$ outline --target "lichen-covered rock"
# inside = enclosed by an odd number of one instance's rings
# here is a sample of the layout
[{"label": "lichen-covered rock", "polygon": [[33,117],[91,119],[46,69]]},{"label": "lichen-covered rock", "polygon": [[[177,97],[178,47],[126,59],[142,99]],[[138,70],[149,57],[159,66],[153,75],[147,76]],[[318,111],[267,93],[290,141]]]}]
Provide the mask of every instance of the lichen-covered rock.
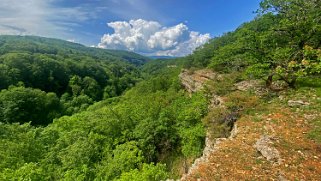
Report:
[{"label": "lichen-covered rock", "polygon": [[265,157],[268,161],[279,164],[281,163],[281,160],[279,152],[276,148],[272,147],[272,143],[273,143],[270,136],[264,135],[265,136],[261,136],[260,139],[259,138],[254,146],[257,150],[257,151],[261,153],[263,157]]},{"label": "lichen-covered rock", "polygon": [[262,87],[260,81],[258,80],[249,80],[245,81],[242,81],[238,83],[235,84],[236,89],[242,91],[247,91],[247,90],[260,88]]},{"label": "lichen-covered rock", "polygon": [[181,83],[188,92],[193,93],[198,91],[204,88],[204,85],[207,81],[214,80],[218,77],[220,76],[210,70],[204,69],[201,70],[199,70],[192,72],[188,70],[183,70],[179,76]]}]

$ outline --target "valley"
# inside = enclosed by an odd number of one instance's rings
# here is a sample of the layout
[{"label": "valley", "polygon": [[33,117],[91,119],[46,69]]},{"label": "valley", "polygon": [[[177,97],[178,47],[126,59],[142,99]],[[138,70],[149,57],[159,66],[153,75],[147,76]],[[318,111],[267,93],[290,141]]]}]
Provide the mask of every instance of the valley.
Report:
[{"label": "valley", "polygon": [[[29,35],[2,35],[1,30],[6,26],[0,25],[0,180],[96,180],[135,181],[184,180],[321,180],[321,18],[321,0],[262,0],[252,20],[244,23],[234,30],[212,38],[207,34],[192,31],[184,24],[166,27],[155,21],[147,21],[142,19],[107,23],[116,32],[104,35],[98,45],[91,47],[65,40]],[[141,55],[133,51],[146,53]]]}]

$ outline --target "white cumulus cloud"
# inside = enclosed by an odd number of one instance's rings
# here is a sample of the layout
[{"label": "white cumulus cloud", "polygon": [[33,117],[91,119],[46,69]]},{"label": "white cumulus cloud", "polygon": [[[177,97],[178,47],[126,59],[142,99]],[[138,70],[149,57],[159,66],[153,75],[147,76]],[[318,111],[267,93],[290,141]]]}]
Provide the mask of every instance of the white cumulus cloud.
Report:
[{"label": "white cumulus cloud", "polygon": [[181,23],[175,26],[169,27],[164,27],[159,23],[155,21],[149,21],[141,19],[131,20],[129,22],[123,21],[119,21],[107,23],[107,25],[113,29],[114,33],[110,34],[106,34],[101,38],[101,42],[97,46],[101,48],[129,50],[148,55],[175,56],[184,56],[191,53],[196,48],[202,45],[207,42],[210,38],[210,34],[201,34],[197,32],[190,31],[186,25]]}]

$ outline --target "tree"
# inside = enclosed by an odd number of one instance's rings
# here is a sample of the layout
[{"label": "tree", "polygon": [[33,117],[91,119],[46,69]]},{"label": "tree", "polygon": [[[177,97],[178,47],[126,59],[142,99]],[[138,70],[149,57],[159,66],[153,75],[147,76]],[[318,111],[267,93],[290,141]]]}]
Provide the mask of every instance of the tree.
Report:
[{"label": "tree", "polygon": [[31,122],[32,125],[47,125],[52,122],[52,120],[60,115],[60,109],[61,109],[59,100],[55,93],[46,93],[38,89],[27,88],[23,87],[11,87],[7,90],[2,90],[0,93],[0,122],[11,123],[17,122],[22,123]]},{"label": "tree", "polygon": [[188,170],[186,161],[188,157],[189,158],[195,158],[201,155],[204,143],[205,134],[204,127],[200,124],[196,124],[198,125],[188,128],[183,128],[179,130],[179,134],[181,139],[181,150],[184,156],[185,160],[185,171],[187,171]]},{"label": "tree", "polygon": [[99,85],[96,80],[90,77],[86,76],[87,77],[84,77],[82,82],[83,86],[83,92],[84,94],[89,96],[91,99],[96,100],[96,101],[101,99],[102,95],[102,91],[100,86]]},{"label": "tree", "polygon": [[110,180],[114,179],[118,177],[124,172],[128,172],[140,166],[140,165],[143,161],[142,151],[137,147],[137,143],[135,141],[131,141],[123,144],[117,145],[115,149],[112,151],[112,155],[108,154],[103,161],[103,164],[100,169],[100,173],[98,173],[100,179],[105,180]]},{"label": "tree", "polygon": [[153,163],[149,164],[144,163],[142,167],[142,169],[134,169],[128,172],[123,173],[117,181],[154,181],[165,180],[168,178],[168,174],[167,174],[165,165],[160,164],[154,165]]},{"label": "tree", "polygon": [[276,69],[276,73],[281,77],[281,79],[288,83],[291,87],[294,87],[297,79],[305,76],[319,74],[321,73],[321,49],[315,49],[311,47],[306,45],[303,49],[303,58],[301,61],[297,61],[291,60],[293,61],[288,62],[288,64],[284,66],[279,65]]},{"label": "tree", "polygon": [[[295,87],[296,81],[298,78],[309,75],[318,73],[318,71],[309,71],[312,70],[318,69],[318,58],[317,52],[321,45],[321,39],[319,35],[321,34],[321,12],[320,10],[321,2],[316,0],[263,0],[260,5],[261,8],[258,11],[261,15],[272,14],[279,19],[277,23],[272,26],[269,31],[265,32],[264,40],[268,38],[271,43],[267,44],[269,48],[267,50],[263,59],[251,65],[247,70],[247,74],[259,78],[265,78],[267,87],[270,87],[274,79],[280,79],[286,82],[291,87]],[[307,52],[314,50],[314,59],[306,62]],[[313,63],[307,66],[309,62]]]},{"label": "tree", "polygon": [[[291,48],[298,50],[302,50],[305,45],[309,45],[315,48],[321,46],[320,40],[321,26],[321,20],[320,16],[321,14],[320,10],[321,2],[317,0],[263,0],[260,5],[261,9],[258,11],[262,14],[273,12],[274,13],[281,18],[280,23],[274,28],[276,32],[281,34],[285,37],[291,38]],[[294,56],[302,56],[302,55],[291,55]]]}]

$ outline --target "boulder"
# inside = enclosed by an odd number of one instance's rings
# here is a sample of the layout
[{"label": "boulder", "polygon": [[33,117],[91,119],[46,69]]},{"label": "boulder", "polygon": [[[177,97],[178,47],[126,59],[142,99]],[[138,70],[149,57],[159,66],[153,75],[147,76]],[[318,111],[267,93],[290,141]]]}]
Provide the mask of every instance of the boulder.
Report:
[{"label": "boulder", "polygon": [[307,106],[311,104],[310,103],[302,101],[303,100],[289,100],[288,102],[288,106],[293,107],[303,106]]},{"label": "boulder", "polygon": [[270,136],[264,135],[265,136],[261,136],[260,139],[258,139],[254,146],[258,152],[262,154],[262,156],[266,158],[269,162],[280,164],[281,162],[280,154],[278,150],[276,148],[272,147],[272,143],[273,143]]}]

